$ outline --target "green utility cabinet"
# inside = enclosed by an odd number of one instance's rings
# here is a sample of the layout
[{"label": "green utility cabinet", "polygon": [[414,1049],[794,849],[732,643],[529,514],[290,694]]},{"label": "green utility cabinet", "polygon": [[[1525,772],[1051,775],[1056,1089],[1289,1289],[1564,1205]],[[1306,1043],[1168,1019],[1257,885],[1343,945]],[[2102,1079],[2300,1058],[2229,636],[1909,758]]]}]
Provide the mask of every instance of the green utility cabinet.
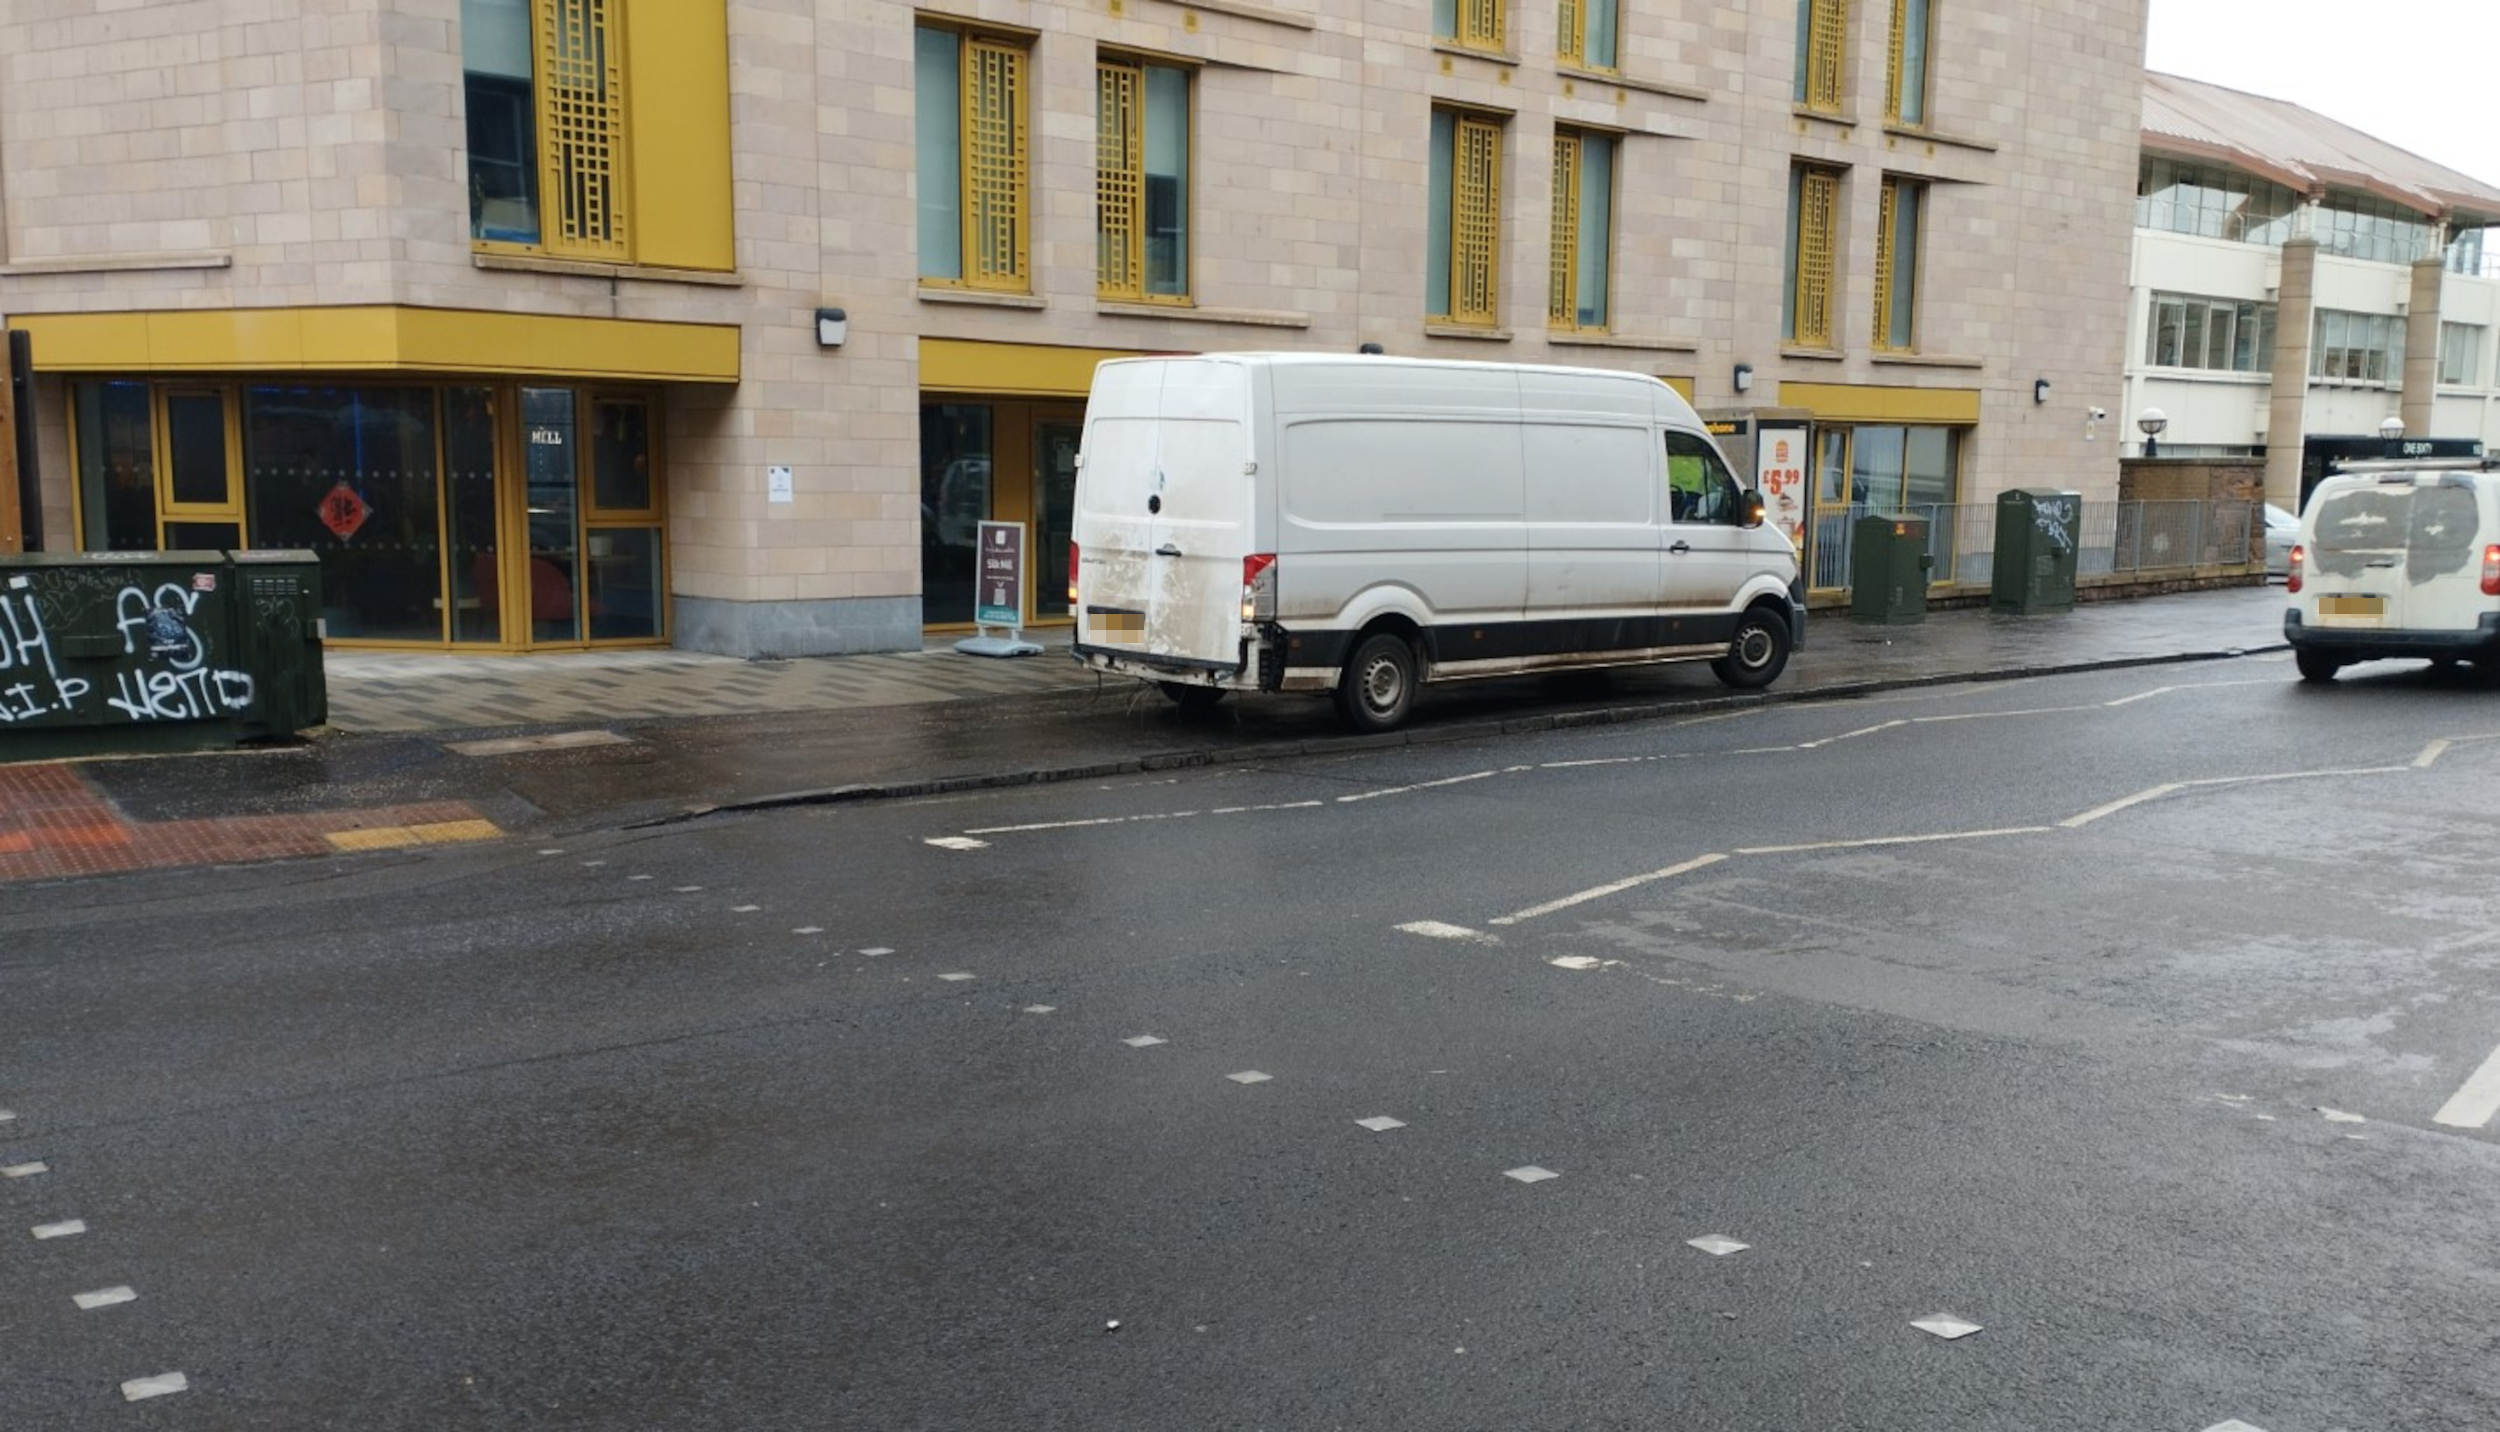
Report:
[{"label": "green utility cabinet", "polygon": [[203,749],[257,737],[285,736],[326,719],[326,691],[321,670],[317,558],[307,551],[236,553],[177,551],[31,554],[0,557],[0,761],[103,753]]},{"label": "green utility cabinet", "polygon": [[280,737],[327,722],[326,679],[323,663],[319,564],[314,553],[297,549],[231,552],[236,589],[231,599],[237,664],[254,678],[256,689],[252,703],[237,713],[237,724],[245,736]]},{"label": "green utility cabinet", "polygon": [[1932,560],[1929,548],[1929,523],[1926,517],[1905,513],[1872,513],[1859,517],[1853,525],[1851,555],[1851,619],[1879,624],[1913,624],[1923,622]]},{"label": "green utility cabinet", "polygon": [[2041,488],[2016,488],[2001,493],[1997,501],[1995,546],[1993,555],[1991,611],[2027,614],[2069,612],[2075,603],[2082,501],[2079,493]]}]

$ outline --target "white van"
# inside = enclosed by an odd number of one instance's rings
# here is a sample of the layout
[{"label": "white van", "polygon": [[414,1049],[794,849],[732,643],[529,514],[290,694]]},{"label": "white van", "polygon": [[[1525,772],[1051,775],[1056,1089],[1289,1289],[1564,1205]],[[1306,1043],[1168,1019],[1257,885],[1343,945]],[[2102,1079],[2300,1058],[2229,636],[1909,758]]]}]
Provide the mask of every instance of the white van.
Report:
[{"label": "white van", "polygon": [[2500,661],[2500,476],[2481,457],[2349,463],[2319,483],[2310,496],[2288,567],[2287,588],[2292,600],[2283,626],[2303,680],[2329,682],[2343,665],[2378,658],[2426,658],[2439,663]]},{"label": "white van", "polygon": [[1212,703],[1229,690],[1332,692],[1348,725],[1386,731],[1407,717],[1419,683],[1579,667],[1706,659],[1729,686],[1755,689],[1772,683],[1804,636],[1804,590],[1791,542],[1761,520],[1761,499],[1741,489],[1685,400],[1657,378],[1614,371],[1322,354],[1219,354],[1107,361],[1096,369],[1077,475],[1070,580],[1079,661],[1157,683],[1183,706]]}]

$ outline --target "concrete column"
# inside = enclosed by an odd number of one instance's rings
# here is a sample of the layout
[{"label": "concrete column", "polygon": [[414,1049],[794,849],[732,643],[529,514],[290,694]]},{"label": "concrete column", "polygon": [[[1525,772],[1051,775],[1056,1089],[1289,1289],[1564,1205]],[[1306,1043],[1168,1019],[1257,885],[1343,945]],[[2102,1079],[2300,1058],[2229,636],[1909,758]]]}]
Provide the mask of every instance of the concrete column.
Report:
[{"label": "concrete column", "polygon": [[2399,412],[2407,437],[2431,437],[2439,351],[2444,264],[2441,258],[2435,257],[2417,261],[2412,268],[2406,331],[2406,347]]},{"label": "concrete column", "polygon": [[2298,510],[2304,445],[2305,404],[2315,286],[2316,240],[2305,236],[2288,239],[2282,246],[2274,349],[2268,411],[2265,480],[2266,500],[2289,510]]}]

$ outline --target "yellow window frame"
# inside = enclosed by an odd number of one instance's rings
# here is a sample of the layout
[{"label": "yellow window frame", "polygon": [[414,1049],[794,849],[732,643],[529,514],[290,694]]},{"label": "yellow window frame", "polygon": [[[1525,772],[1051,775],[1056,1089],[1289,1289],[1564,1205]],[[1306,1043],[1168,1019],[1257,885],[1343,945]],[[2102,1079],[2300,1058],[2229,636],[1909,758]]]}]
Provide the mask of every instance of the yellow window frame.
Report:
[{"label": "yellow window frame", "polygon": [[960,135],[962,148],[963,288],[1020,292],[1030,291],[1030,225],[1029,46],[1021,41],[965,33],[959,53]]},{"label": "yellow window frame", "polygon": [[1792,298],[1795,327],[1790,340],[1804,346],[1832,347],[1832,313],[1836,211],[1838,204],[1839,174],[1831,170],[1803,167],[1797,170],[1799,188],[1794,242],[1796,246],[1796,277]]},{"label": "yellow window frame", "polygon": [[[231,384],[151,384],[151,444],[155,483],[157,539],[159,550],[167,550],[167,532],[171,526],[229,522],[235,529],[237,545],[244,545],[243,463],[236,393]],[[225,487],[223,498],[215,502],[181,502],[176,497],[172,405],[183,398],[207,398],[218,404]]]},{"label": "yellow window frame", "polygon": [[1144,300],[1144,206],[1143,67],[1132,62],[1107,60],[1098,62],[1097,167],[1098,295],[1135,301]]},{"label": "yellow window frame", "polygon": [[533,8],[535,70],[532,89],[537,107],[541,178],[541,245],[546,253],[622,262],[632,257],[624,42],[620,0],[539,0]]},{"label": "yellow window frame", "polygon": [[1507,0],[1455,0],[1455,34],[1449,37],[1453,43],[1465,48],[1498,52],[1507,52]]},{"label": "yellow window frame", "polygon": [[[1903,114],[1906,44],[1910,23],[1910,0],[1891,0],[1891,20],[1888,45],[1885,114],[1887,120],[1896,124],[1904,123]],[[1925,20],[1932,27],[1932,9],[1922,13]],[[1915,126],[1924,124],[1923,117],[1907,122]]]},{"label": "yellow window frame", "polygon": [[[1917,257],[1914,233],[1906,244],[1898,231],[1901,222],[1898,198],[1904,187],[1919,182],[1887,175],[1882,183],[1877,224],[1872,337],[1872,346],[1879,351],[1908,352],[1916,348],[1915,298]],[[1892,343],[1890,316],[1896,289],[1908,285],[1913,305],[1911,331],[1905,343]]]},{"label": "yellow window frame", "polygon": [[1807,50],[1801,59],[1804,95],[1801,102],[1806,109],[1824,113],[1839,113],[1842,106],[1843,60],[1845,56],[1848,0],[1799,0],[1808,7]]},{"label": "yellow window frame", "polygon": [[1449,322],[1493,327],[1498,315],[1498,290],[1502,124],[1486,116],[1456,112],[1453,127],[1451,244]]}]

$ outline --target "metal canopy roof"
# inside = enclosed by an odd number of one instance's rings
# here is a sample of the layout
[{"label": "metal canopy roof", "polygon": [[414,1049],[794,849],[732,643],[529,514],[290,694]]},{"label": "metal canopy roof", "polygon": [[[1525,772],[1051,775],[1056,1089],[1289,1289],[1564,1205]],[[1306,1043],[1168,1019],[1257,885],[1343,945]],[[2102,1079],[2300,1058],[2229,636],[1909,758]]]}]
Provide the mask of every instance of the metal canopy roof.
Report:
[{"label": "metal canopy roof", "polygon": [[2243,169],[2313,197],[2331,187],[2360,191],[2460,228],[2500,224],[2500,189],[2428,160],[2296,104],[2149,70],[2145,77],[2142,146],[2146,152],[2218,162]]}]

